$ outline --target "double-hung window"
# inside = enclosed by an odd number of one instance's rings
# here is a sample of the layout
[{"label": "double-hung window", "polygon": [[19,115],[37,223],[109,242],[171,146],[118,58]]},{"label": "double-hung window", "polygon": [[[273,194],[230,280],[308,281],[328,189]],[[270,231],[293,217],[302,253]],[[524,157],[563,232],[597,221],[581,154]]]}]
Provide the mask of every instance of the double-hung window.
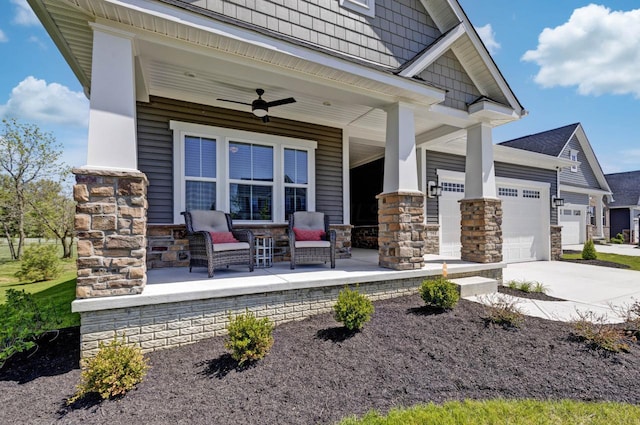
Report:
[{"label": "double-hung window", "polygon": [[284,223],[294,211],[315,211],[315,150],[318,144],[314,141],[180,122],[171,120],[170,127],[174,133],[174,223],[182,222],[180,211],[198,209],[216,209],[230,213],[235,222],[267,222]]}]

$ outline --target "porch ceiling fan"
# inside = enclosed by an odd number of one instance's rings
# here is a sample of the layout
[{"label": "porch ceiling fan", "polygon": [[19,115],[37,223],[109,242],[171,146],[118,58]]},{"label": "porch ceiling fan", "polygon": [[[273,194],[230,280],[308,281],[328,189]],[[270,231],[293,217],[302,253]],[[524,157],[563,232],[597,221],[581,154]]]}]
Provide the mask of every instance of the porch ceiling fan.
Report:
[{"label": "porch ceiling fan", "polygon": [[270,107],[274,107],[288,104],[297,102],[293,97],[287,98],[269,102],[265,101],[262,97],[264,90],[259,88],[255,90],[259,98],[250,103],[233,100],[217,98],[218,101],[228,102],[251,106],[253,114],[257,117],[261,118],[264,123],[269,122],[269,118],[268,113]]}]

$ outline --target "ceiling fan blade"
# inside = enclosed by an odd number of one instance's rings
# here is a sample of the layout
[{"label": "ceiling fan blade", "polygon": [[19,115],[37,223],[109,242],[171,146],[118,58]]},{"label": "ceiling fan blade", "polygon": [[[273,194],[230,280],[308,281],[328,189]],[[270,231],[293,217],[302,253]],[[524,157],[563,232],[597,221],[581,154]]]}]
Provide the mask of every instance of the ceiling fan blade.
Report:
[{"label": "ceiling fan blade", "polygon": [[291,98],[282,99],[266,103],[268,107],[272,107],[284,105],[292,103],[295,103],[296,101],[293,97],[289,97]]},{"label": "ceiling fan blade", "polygon": [[253,104],[249,103],[232,100],[218,98],[218,99],[215,100],[221,101],[228,102],[245,105],[251,106]]}]

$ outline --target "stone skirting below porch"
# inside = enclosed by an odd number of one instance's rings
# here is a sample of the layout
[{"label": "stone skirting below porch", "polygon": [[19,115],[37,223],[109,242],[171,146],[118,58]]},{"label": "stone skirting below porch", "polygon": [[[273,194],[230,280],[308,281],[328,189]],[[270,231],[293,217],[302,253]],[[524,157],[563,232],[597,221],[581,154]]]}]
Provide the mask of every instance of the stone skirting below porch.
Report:
[{"label": "stone skirting below porch", "polygon": [[[210,285],[203,289],[202,280],[190,288],[188,281],[175,283],[176,291],[160,293],[162,285],[148,285],[143,295],[75,301],[72,309],[81,314],[81,358],[93,357],[97,352],[99,342],[109,343],[115,335],[124,335],[127,343],[139,345],[145,352],[185,345],[207,338],[225,334],[229,314],[244,313],[247,308],[259,317],[267,317],[277,325],[331,311],[339,292],[346,285],[358,284],[358,291],[366,294],[373,300],[391,298],[416,293],[421,282],[427,277],[440,275],[442,267],[438,264],[431,270],[399,272],[390,270],[353,277],[351,272],[348,277],[314,281],[306,278],[287,284],[274,285],[262,283],[264,279],[256,275],[253,286],[244,284],[248,281],[240,277],[240,282],[227,285],[209,280]],[[473,276],[481,276],[501,281],[504,264],[480,265],[475,264],[455,265],[450,264],[448,277],[452,279]]]},{"label": "stone skirting below porch", "polygon": [[[363,225],[361,226],[354,226],[352,230],[352,248],[378,249],[378,225]],[[439,255],[439,238],[440,224],[426,224],[424,233],[425,237],[425,254]]]},{"label": "stone skirting below porch", "polygon": [[[186,236],[186,229],[184,224],[161,225],[149,224],[147,230],[148,247],[147,252],[147,269],[170,267],[185,267],[189,265],[189,245]],[[255,235],[268,235],[274,239],[274,247],[273,262],[289,261],[289,243],[287,233],[288,226],[284,224],[259,224],[253,225],[235,224],[233,228],[242,229],[251,229]],[[351,225],[330,225],[330,228],[336,231],[336,259],[351,258]]]}]

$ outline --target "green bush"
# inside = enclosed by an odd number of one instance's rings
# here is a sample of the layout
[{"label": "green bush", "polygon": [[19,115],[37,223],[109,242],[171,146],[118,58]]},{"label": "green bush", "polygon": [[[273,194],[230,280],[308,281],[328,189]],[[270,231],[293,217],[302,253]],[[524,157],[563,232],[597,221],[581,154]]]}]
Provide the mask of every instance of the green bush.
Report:
[{"label": "green bush", "polygon": [[630,340],[623,330],[607,323],[606,316],[602,315],[598,315],[592,311],[583,312],[577,311],[578,318],[572,321],[573,333],[574,337],[584,342],[593,349],[599,349],[615,353],[623,351],[627,353],[630,349],[628,342]]},{"label": "green bush", "polygon": [[85,361],[81,376],[81,382],[77,387],[77,392],[67,403],[71,404],[89,393],[97,393],[104,399],[123,395],[142,381],[149,368],[148,361],[138,346],[125,345],[124,336],[119,341],[116,337],[106,346],[103,341],[99,342],[99,350],[96,356]]},{"label": "green bush", "polygon": [[32,245],[26,248],[22,259],[20,271],[16,272],[16,277],[24,281],[35,282],[50,280],[58,276],[61,270],[60,265],[60,260],[57,253],[57,249],[56,245],[46,244],[44,245]]},{"label": "green bush", "polygon": [[460,296],[456,285],[443,277],[438,277],[440,278],[423,281],[419,290],[420,295],[424,301],[428,306],[437,307],[444,309],[452,309],[458,303]]},{"label": "green bush", "polygon": [[365,323],[369,321],[374,311],[373,303],[364,295],[354,290],[345,287],[339,294],[336,304],[334,306],[334,316],[335,320],[343,324],[345,328],[351,331],[360,330]]},{"label": "green bush", "polygon": [[622,233],[618,233],[615,237],[610,238],[610,242],[614,244],[623,244],[624,242],[624,236]]},{"label": "green bush", "polygon": [[241,365],[248,361],[255,361],[265,357],[272,346],[274,341],[272,334],[274,326],[268,318],[257,319],[254,314],[249,311],[244,314],[238,315],[234,318],[229,314],[229,323],[227,327],[228,333],[228,338],[224,346],[231,351],[231,357]]},{"label": "green bush", "polygon": [[584,244],[582,252],[582,258],[585,260],[593,260],[597,259],[597,254],[593,240],[587,240]]},{"label": "green bush", "polygon": [[0,305],[0,357],[0,368],[14,354],[28,350],[34,347],[39,336],[60,325],[60,319],[57,315],[52,305],[36,301],[34,295],[8,288],[6,292],[6,302]]}]

